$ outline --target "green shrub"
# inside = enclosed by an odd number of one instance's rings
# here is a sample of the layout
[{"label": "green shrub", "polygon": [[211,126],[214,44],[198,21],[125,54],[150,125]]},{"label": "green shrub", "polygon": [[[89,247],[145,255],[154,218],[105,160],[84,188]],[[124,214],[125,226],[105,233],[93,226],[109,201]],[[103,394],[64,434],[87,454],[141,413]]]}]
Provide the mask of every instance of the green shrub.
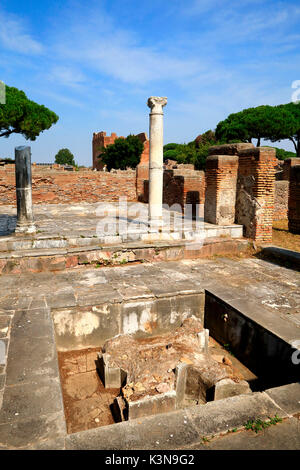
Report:
[{"label": "green shrub", "polygon": [[102,152],[99,157],[103,163],[107,165],[107,169],[110,171],[112,168],[125,170],[127,167],[131,168],[135,168],[138,164],[140,162],[140,158],[143,151],[144,145],[138,137],[133,135],[130,135],[125,138],[117,138],[113,144],[107,146]]},{"label": "green shrub", "polygon": [[69,149],[65,148],[59,150],[55,157],[55,163],[63,165],[65,164],[74,166],[76,165],[75,163],[74,156],[70,151]]}]

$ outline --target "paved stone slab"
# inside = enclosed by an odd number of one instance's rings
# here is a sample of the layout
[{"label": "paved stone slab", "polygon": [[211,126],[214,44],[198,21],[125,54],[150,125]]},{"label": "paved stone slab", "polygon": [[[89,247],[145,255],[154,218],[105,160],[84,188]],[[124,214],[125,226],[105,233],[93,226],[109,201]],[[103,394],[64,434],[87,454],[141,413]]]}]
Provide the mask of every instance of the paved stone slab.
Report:
[{"label": "paved stone slab", "polygon": [[58,378],[52,379],[42,378],[33,382],[12,386],[6,386],[4,393],[2,408],[0,412],[0,424],[9,423],[43,415],[60,412],[62,409],[62,405],[60,387],[60,383]]},{"label": "paved stone slab", "polygon": [[281,407],[285,412],[292,415],[300,412],[300,382],[286,385],[266,390],[265,392],[269,397],[275,401],[277,405]]},{"label": "paved stone slab", "polygon": [[198,409],[194,407],[186,410],[187,415],[191,418],[195,427],[198,431],[200,436],[214,435],[235,428],[241,427],[250,419],[254,419],[258,418],[265,419],[276,414],[280,417],[285,417],[288,415],[278,406],[264,393],[257,392],[250,395],[241,395],[232,397],[214,402],[210,402]]},{"label": "paved stone slab", "polygon": [[256,434],[252,431],[244,431],[235,433],[231,433],[227,435],[213,439],[204,445],[202,443],[194,445],[189,449],[210,450],[250,450],[254,451],[261,450],[300,450],[300,421],[293,418],[271,426],[263,431]]},{"label": "paved stone slab", "polygon": [[54,440],[60,436],[64,436],[66,432],[64,416],[62,412],[58,412],[58,413],[29,417],[27,419],[15,421],[10,423],[0,424],[0,449],[10,449],[27,447],[31,444],[36,443],[36,445],[41,444],[48,439]]}]

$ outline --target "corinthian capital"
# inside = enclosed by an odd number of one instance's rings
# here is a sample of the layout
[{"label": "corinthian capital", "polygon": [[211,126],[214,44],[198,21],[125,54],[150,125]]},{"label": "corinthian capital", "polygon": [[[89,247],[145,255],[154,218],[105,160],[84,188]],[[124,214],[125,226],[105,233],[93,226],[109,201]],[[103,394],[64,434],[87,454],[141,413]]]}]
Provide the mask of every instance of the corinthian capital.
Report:
[{"label": "corinthian capital", "polygon": [[163,114],[163,109],[162,109],[167,103],[167,97],[160,97],[152,96],[148,98],[147,104],[150,109],[151,107],[151,114]]}]

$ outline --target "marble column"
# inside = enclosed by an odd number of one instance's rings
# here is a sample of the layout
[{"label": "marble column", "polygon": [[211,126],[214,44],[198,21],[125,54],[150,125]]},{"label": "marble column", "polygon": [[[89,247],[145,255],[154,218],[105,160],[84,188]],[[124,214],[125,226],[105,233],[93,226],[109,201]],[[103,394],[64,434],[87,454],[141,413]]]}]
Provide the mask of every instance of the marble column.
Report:
[{"label": "marble column", "polygon": [[159,97],[151,96],[148,100],[147,104],[150,109],[150,139],[149,137],[150,145],[149,168],[149,219],[150,223],[162,221],[163,184],[163,108],[167,103],[167,97]]},{"label": "marble column", "polygon": [[32,199],[32,187],[31,164],[31,150],[29,146],[21,146],[15,148],[15,163],[16,185],[17,207],[17,224],[15,232],[18,233],[34,233],[36,230],[33,220]]}]

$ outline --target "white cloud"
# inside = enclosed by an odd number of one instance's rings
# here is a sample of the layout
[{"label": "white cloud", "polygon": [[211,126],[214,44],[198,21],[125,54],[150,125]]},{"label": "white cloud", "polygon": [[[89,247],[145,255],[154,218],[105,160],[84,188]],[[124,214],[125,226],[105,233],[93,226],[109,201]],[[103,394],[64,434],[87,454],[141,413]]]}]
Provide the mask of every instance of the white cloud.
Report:
[{"label": "white cloud", "polygon": [[19,53],[36,55],[41,53],[43,49],[42,44],[32,38],[30,34],[26,30],[24,25],[21,20],[17,17],[6,13],[0,12],[0,43],[7,49],[12,50]]},{"label": "white cloud", "polygon": [[62,65],[60,66],[54,66],[50,71],[47,78],[51,81],[61,85],[67,86],[72,88],[76,88],[80,87],[83,83],[87,81],[86,77],[81,71],[75,68]]}]

